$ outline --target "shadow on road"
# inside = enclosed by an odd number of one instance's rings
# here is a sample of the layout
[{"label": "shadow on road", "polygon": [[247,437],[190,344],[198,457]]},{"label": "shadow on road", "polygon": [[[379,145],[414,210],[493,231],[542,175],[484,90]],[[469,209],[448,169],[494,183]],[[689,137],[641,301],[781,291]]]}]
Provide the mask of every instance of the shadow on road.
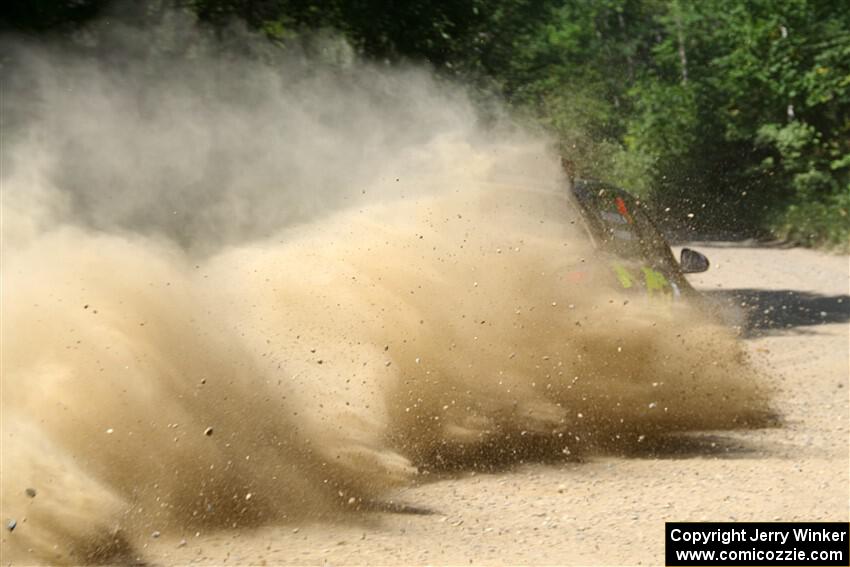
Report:
[{"label": "shadow on road", "polygon": [[825,296],[813,293],[790,290],[733,289],[729,290],[708,290],[701,292],[712,301],[724,307],[736,309],[743,313],[746,318],[742,327],[746,338],[795,329],[799,332],[806,332],[799,328],[831,323],[845,323],[850,321],[850,295]]},{"label": "shadow on road", "polygon": [[[625,447],[620,456],[631,458],[658,459],[682,459],[712,457],[717,458],[746,458],[764,452],[764,448],[755,446],[737,436],[693,432],[695,433],[665,435],[647,438],[644,444]],[[777,422],[773,427],[779,426]]]}]

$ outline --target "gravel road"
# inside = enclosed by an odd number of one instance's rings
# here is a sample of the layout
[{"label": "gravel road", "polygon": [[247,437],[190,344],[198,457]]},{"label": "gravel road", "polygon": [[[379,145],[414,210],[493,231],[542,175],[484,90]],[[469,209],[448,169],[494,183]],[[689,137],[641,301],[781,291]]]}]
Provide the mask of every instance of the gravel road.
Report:
[{"label": "gravel road", "polygon": [[850,350],[850,262],[848,257],[798,249],[722,243],[699,243],[691,245],[710,256],[712,269],[691,279],[695,286],[722,305],[742,307],[748,317],[735,320],[756,364],[764,368],[776,390],[776,403],[784,424],[774,429],[694,436],[689,442],[665,449],[654,448],[626,457],[607,457],[559,465],[527,464],[491,474],[466,473],[446,478],[426,478],[418,486],[400,491],[394,498],[401,512],[377,512],[346,525],[294,525],[208,534],[165,534],[146,545],[145,558],[153,563],[244,564],[659,564],[663,561],[664,521],[737,521],[848,520],[850,481],[848,390]]}]

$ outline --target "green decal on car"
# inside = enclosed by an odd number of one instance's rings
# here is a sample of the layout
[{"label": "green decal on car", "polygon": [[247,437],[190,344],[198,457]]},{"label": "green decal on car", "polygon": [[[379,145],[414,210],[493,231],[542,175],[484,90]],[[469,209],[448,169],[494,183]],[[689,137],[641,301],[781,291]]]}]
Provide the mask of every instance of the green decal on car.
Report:
[{"label": "green decal on car", "polygon": [[622,287],[627,289],[633,287],[633,280],[631,275],[627,269],[623,266],[617,263],[612,263],[612,267]]},{"label": "green decal on car", "polygon": [[666,295],[672,291],[669,283],[666,277],[662,273],[647,267],[641,267],[645,277],[646,288],[649,295],[656,293],[664,294]]}]

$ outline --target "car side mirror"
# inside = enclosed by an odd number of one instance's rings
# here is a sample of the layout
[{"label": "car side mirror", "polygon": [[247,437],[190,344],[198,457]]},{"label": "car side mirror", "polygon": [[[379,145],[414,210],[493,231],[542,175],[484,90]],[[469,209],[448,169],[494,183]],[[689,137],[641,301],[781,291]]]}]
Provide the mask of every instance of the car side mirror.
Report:
[{"label": "car side mirror", "polygon": [[680,265],[683,273],[700,273],[708,270],[710,263],[707,257],[701,253],[688,248],[684,248],[681,250],[680,261]]}]

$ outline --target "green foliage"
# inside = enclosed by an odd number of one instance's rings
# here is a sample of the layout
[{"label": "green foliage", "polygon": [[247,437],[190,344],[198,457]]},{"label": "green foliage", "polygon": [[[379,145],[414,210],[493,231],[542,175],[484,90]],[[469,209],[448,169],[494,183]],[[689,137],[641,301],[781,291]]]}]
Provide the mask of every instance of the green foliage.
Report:
[{"label": "green foliage", "polygon": [[635,113],[628,123],[628,132],[625,138],[628,147],[635,151],[639,150],[667,161],[675,162],[687,158],[689,152],[698,145],[701,137],[697,97],[693,89],[681,84],[664,85],[654,82],[644,82],[635,86],[630,92],[635,104]]},{"label": "green foliage", "polygon": [[850,10],[836,10],[834,3],[811,0],[768,1],[711,0],[687,2],[670,2],[655,20],[665,29],[643,79],[630,89],[635,111],[628,119],[627,147],[653,156],[652,186],[657,200],[670,203],[686,201],[706,208],[697,221],[710,228],[732,220],[738,225],[755,224],[794,241],[808,244],[848,242],[848,219],[841,212],[847,201],[850,126]]},{"label": "green foliage", "polygon": [[[839,0],[428,0],[413,2],[371,0],[142,0],[107,6],[116,12],[160,12],[173,2],[225,36],[234,17],[242,20],[284,48],[317,33],[342,35],[358,54],[381,60],[425,60],[439,72],[478,86],[483,100],[494,93],[508,101],[519,114],[551,131],[582,176],[603,178],[649,197],[659,209],[696,213],[690,227],[736,231],[749,226],[804,244],[846,245],[850,238],[847,213],[850,202],[850,10]],[[74,28],[106,10],[107,0],[14,0],[6,11],[5,26],[30,33]]]},{"label": "green foliage", "polygon": [[72,29],[98,15],[103,8],[107,4],[107,0],[7,0],[6,4],[0,14],[0,30],[11,28],[18,31],[31,32],[42,32],[59,28]]},{"label": "green foliage", "polygon": [[795,202],[783,209],[776,211],[770,220],[771,227],[777,236],[806,245],[824,246],[846,252],[850,250],[850,186],[846,186],[841,192],[814,200]]}]

